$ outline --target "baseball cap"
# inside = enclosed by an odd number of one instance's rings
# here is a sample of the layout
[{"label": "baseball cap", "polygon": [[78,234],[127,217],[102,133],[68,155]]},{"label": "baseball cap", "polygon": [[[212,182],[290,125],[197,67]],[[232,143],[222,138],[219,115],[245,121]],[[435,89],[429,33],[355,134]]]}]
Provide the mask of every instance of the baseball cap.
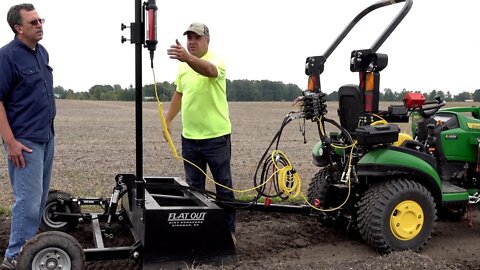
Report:
[{"label": "baseball cap", "polygon": [[205,36],[209,37],[209,30],[207,26],[205,24],[196,22],[191,24],[190,24],[187,29],[183,34],[184,35],[185,35],[189,32],[193,32],[201,36]]}]

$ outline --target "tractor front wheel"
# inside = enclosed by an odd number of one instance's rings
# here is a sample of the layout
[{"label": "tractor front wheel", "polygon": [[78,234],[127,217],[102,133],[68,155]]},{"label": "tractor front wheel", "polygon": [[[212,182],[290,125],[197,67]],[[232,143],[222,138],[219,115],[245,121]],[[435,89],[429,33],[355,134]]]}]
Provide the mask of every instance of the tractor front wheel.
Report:
[{"label": "tractor front wheel", "polygon": [[428,190],[420,184],[414,181],[406,179],[395,179],[389,181],[378,183],[366,191],[360,200],[357,219],[359,231],[365,241],[381,253],[389,253],[393,251],[409,250],[420,250],[427,242],[430,237],[435,225],[436,219],[436,210],[433,198]]}]

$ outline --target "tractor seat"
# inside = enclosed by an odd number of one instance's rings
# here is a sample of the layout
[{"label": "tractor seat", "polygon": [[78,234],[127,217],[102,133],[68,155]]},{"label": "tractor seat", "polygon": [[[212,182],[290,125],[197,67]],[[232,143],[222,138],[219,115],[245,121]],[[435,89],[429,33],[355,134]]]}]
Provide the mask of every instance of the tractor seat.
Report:
[{"label": "tractor seat", "polygon": [[409,149],[416,150],[422,152],[426,151],[425,150],[425,147],[421,142],[413,140],[405,140],[401,143],[400,147],[404,147]]}]

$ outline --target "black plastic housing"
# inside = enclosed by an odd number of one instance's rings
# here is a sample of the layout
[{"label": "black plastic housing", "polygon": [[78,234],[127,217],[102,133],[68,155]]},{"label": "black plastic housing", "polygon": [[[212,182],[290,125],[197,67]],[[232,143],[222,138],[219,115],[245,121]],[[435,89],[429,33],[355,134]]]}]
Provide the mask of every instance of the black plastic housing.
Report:
[{"label": "black plastic housing", "polygon": [[388,143],[392,143],[397,141],[400,130],[397,124],[386,124],[384,125],[375,125],[361,126],[357,128],[355,132],[355,136],[357,140],[359,145],[375,145]]}]

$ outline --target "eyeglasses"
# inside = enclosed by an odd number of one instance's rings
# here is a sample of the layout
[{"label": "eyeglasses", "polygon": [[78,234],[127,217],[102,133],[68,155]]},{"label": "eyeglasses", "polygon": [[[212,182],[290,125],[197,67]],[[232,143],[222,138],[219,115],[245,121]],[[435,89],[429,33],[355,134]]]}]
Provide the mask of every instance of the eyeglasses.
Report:
[{"label": "eyeglasses", "polygon": [[42,19],[36,19],[29,22],[31,25],[36,26],[39,24],[39,23],[43,25],[45,23],[45,19],[41,18]]}]

